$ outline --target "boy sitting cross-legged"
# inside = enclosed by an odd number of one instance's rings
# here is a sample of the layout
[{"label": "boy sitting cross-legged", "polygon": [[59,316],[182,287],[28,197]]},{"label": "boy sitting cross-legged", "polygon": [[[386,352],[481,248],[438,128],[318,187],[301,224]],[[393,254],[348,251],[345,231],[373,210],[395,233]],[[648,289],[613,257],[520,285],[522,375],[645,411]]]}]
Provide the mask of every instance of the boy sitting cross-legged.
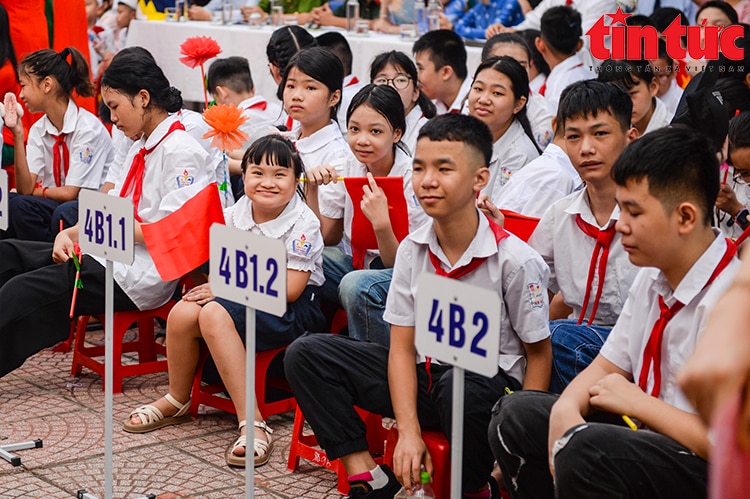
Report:
[{"label": "boy sitting cross-legged", "polygon": [[[410,234],[398,247],[384,318],[391,324],[390,349],[376,343],[363,342],[337,335],[304,335],[288,348],[285,360],[286,375],[301,408],[330,460],[340,458],[350,476],[351,488],[350,497],[392,498],[402,484],[408,489],[417,484],[421,464],[432,473],[432,462],[421,436],[421,428],[443,431],[451,438],[452,366],[426,361],[415,349],[415,309],[418,277],[426,271],[497,291],[502,300],[499,373],[492,378],[466,373],[465,390],[463,496],[481,498],[498,497],[495,489],[490,489],[493,458],[485,433],[493,405],[507,389],[547,389],[551,366],[546,289],[548,269],[537,253],[483,215],[475,206],[476,196],[488,182],[492,143],[490,131],[479,119],[459,114],[448,114],[429,121],[420,131],[415,152],[412,182],[417,199],[433,221]],[[368,411],[397,419],[400,436],[394,452],[394,473],[384,466],[377,466],[368,452],[365,425],[354,410],[355,405]]]},{"label": "boy sitting cross-legged", "polygon": [[[631,287],[623,312],[596,359],[570,383],[561,396],[544,393],[518,393],[501,400],[488,431],[492,447],[513,498],[562,498],[663,497],[697,498],[706,496],[707,458],[710,447],[707,430],[676,383],[677,372],[693,351],[715,301],[728,288],[739,265],[734,244],[711,228],[711,214],[720,184],[718,162],[707,141],[689,129],[676,127],[656,130],[628,146],[613,166],[617,201],[622,211],[616,226],[631,262],[642,268]],[[643,426],[636,432],[624,425],[625,414]],[[663,154],[678,149],[680,154]]]}]

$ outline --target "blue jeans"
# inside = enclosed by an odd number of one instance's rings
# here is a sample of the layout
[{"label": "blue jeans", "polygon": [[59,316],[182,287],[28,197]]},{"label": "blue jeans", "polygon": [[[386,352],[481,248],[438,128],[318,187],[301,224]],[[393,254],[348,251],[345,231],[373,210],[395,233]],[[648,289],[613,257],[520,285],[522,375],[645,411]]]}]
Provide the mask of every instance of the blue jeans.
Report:
[{"label": "blue jeans", "polygon": [[588,325],[578,325],[576,320],[570,319],[550,320],[551,339],[553,354],[553,366],[550,384],[550,392],[561,393],[574,377],[588,366],[599,352],[612,328],[608,326]]},{"label": "blue jeans", "polygon": [[390,325],[383,320],[383,314],[392,276],[392,269],[354,270],[351,257],[335,248],[326,247],[323,254],[323,265],[326,281],[323,287],[323,296],[326,301],[340,305],[347,313],[349,336],[359,340],[376,342],[388,347],[390,342]]}]

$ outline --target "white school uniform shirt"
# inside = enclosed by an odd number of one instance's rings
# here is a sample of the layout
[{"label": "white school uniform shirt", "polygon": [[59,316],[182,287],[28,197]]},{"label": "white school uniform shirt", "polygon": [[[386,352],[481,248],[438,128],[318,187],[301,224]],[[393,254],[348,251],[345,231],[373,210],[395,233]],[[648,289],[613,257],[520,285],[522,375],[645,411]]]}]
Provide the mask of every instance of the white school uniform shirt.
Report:
[{"label": "white school uniform shirt", "polygon": [[[136,210],[144,223],[155,222],[177,210],[209,183],[214,181],[213,160],[202,146],[185,131],[177,130],[170,134],[149,154],[145,156],[145,168],[142,197]],[[145,245],[136,241],[134,262],[131,266],[114,262],[114,277],[116,282],[140,310],[154,309],[166,303],[174,292],[176,281],[163,282]],[[166,134],[173,122],[178,120],[177,115],[170,115],[156,127],[147,139],[141,138],[132,145],[125,161],[126,165],[109,194],[115,196],[119,195],[135,156],[142,147],[150,148],[156,145]],[[103,266],[105,261],[94,256]]]},{"label": "white school uniform shirt", "polygon": [[287,254],[287,268],[311,273],[308,285],[321,286],[325,280],[322,265],[322,257],[324,245],[321,233],[319,220],[314,213],[296,193],[277,218],[257,225],[252,216],[252,202],[247,196],[243,196],[235,205],[224,210],[225,221],[227,226],[233,227],[273,239],[282,240]]},{"label": "white school uniform shirt", "polygon": [[406,124],[406,130],[402,136],[401,141],[404,145],[412,157],[414,156],[418,135],[420,130],[429,120],[428,118],[424,117],[423,112],[419,105],[415,105],[405,118]]},{"label": "white school uniform shirt", "polygon": [[[744,230],[734,220],[732,216],[725,212],[714,208],[714,225],[727,237],[735,239],[741,235]],[[725,172],[724,170],[720,171],[722,181],[726,172],[727,184],[731,186],[738,201],[745,207],[750,206],[750,185],[735,183],[732,179],[736,172],[732,167],[726,166],[730,169]]]},{"label": "white school uniform shirt", "polygon": [[490,179],[483,192],[487,194],[494,203],[499,199],[501,191],[513,174],[521,170],[527,164],[540,156],[532,140],[528,137],[519,121],[514,119],[508,129],[493,145],[493,153],[490,163]]},{"label": "white school uniform shirt", "polygon": [[350,104],[354,96],[361,89],[366,85],[360,81],[355,75],[350,74],[343,79],[341,99],[337,113],[337,121],[342,135],[346,138],[348,129],[346,119],[347,112]]},{"label": "white school uniform shirt", "polygon": [[674,116],[684,91],[677,83],[676,78],[672,78],[670,86],[666,93],[659,98],[666,106],[670,114],[670,116]]},{"label": "white school uniform shirt", "polygon": [[500,191],[496,206],[500,209],[510,210],[531,217],[541,218],[548,208],[561,199],[582,188],[583,184],[581,179],[571,162],[565,151],[554,143],[550,143],[543,152],[541,156],[532,161],[510,178],[504,187]]},{"label": "white school uniform shirt", "polygon": [[551,70],[547,78],[546,83],[545,97],[554,113],[556,114],[560,97],[563,90],[569,85],[578,81],[592,79],[597,76],[583,63],[578,54],[574,54],[561,62]]},{"label": "white school uniform shirt", "polygon": [[644,133],[644,135],[655,130],[668,126],[671,121],[673,113],[669,112],[666,106],[658,97],[654,97],[655,101],[655,108],[650,120]]},{"label": "white school uniform shirt", "polygon": [[529,83],[529,88],[533,94],[541,95],[540,91],[546,82],[546,74],[539,72]]},{"label": "white school uniform shirt", "polygon": [[[268,101],[265,97],[256,94],[252,97],[241,102],[238,107],[247,119],[239,128],[246,133],[252,138],[255,133],[255,129],[264,126],[273,126],[279,119],[282,115],[282,109],[280,104]],[[266,109],[261,109],[264,103]]]},{"label": "white school uniform shirt", "polygon": [[[343,181],[335,184],[329,184],[332,188],[322,192],[319,198],[321,215],[334,219],[344,219],[343,247],[347,249],[347,254],[351,254],[351,247],[352,225],[354,209],[352,199],[348,196]],[[412,158],[398,146],[396,150],[394,163],[388,175],[390,177],[403,177],[403,185],[409,220],[409,231],[412,232],[426,223],[430,219],[425,213],[417,199],[412,186]],[[368,171],[367,167],[352,157],[346,162],[344,170],[344,177],[365,177]],[[367,250],[365,257],[365,269],[369,268],[371,263],[379,254],[378,249]]]},{"label": "white school uniform shirt", "polygon": [[432,100],[437,110],[436,116],[449,113],[458,113],[462,112],[468,94],[471,88],[472,79],[468,77],[463,81],[458,93],[451,105],[448,107],[441,101],[437,99]]},{"label": "white school uniform shirt", "polygon": [[[597,222],[590,208],[586,188],[554,202],[544,214],[528,243],[541,254],[550,269],[549,289],[554,293],[562,291],[565,303],[574,310],[568,318],[578,320],[585,296],[590,263],[596,240],[583,233],[576,223],[576,215],[580,214],[584,221],[602,230],[617,222],[620,214],[619,207],[615,207],[606,226],[602,227]],[[616,233],[610,245],[603,290],[593,324],[607,326],[615,324],[621,312],[629,290],[638,270],[630,261],[622,246],[620,233]],[[590,313],[599,281],[598,272],[595,272],[591,288],[588,313]],[[583,322],[588,323],[590,316],[586,315]]]},{"label": "white school uniform shirt", "polygon": [[[677,374],[694,351],[697,342],[703,333],[709,313],[716,301],[730,286],[741,263],[736,257],[715,279],[707,289],[702,289],[726,252],[726,239],[720,234],[693,265],[674,291],[660,269],[646,267],[640,270],[633,284],[620,318],[603,345],[600,354],[621,369],[632,374],[637,384],[643,367],[643,353],[654,325],[660,314],[658,302],[659,295],[663,298],[666,305],[671,307],[678,300],[686,305],[667,324],[663,335],[661,368],[662,378],[659,399],[677,408],[690,413],[696,412],[676,383]],[[649,374],[648,390],[653,385],[653,374]]]},{"label": "white school uniform shirt", "polygon": [[[462,256],[451,266],[440,245],[431,223],[423,226],[403,240],[398,249],[384,314],[384,320],[393,325],[411,327],[415,326],[415,309],[418,290],[417,281],[423,272],[436,273],[430,259],[430,251],[440,260],[442,269],[448,271],[469,264],[473,257],[487,257],[486,261],[474,271],[459,279],[465,283],[493,290],[501,297],[500,355],[498,365],[507,373],[523,383],[526,366],[525,351],[522,342],[533,343],[549,338],[549,315],[546,287],[549,274],[549,269],[538,253],[512,234],[498,244],[485,216],[478,211],[479,223],[476,235]],[[417,362],[424,362],[424,357],[418,353]]]},{"label": "white school uniform shirt", "polygon": [[61,171],[62,185],[98,190],[102,185],[114,158],[114,151],[109,133],[98,118],[88,111],[77,106],[73,100],[69,100],[63,120],[62,130],[58,131],[46,115],[33,124],[30,130],[26,149],[27,161],[30,173],[37,175],[37,180],[44,187],[56,187],[53,170],[53,152],[55,141],[54,135],[61,133],[67,134],[64,140],[69,151],[69,170],[67,176]]},{"label": "white school uniform shirt", "polygon": [[[329,124],[314,133],[308,137],[300,138],[300,128],[296,127],[291,133],[289,138],[294,142],[304,164],[305,168],[309,170],[318,166],[327,164],[336,167],[337,171],[343,171],[344,161],[353,156],[347,142],[343,137],[336,122],[332,120]],[[325,188],[327,186],[320,186],[319,193],[321,188]]]},{"label": "white school uniform shirt", "polygon": [[539,94],[530,92],[526,107],[527,116],[533,136],[540,149],[544,149],[551,141],[554,135],[552,127],[552,121],[553,113],[547,100]]}]

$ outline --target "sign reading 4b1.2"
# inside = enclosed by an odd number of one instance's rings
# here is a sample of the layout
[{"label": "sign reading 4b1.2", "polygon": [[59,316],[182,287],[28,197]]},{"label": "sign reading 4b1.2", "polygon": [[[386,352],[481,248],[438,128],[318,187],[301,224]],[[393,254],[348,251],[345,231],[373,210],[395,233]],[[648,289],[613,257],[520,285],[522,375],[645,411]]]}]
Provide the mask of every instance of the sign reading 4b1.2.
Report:
[{"label": "sign reading 4b1.2", "polygon": [[8,177],[7,173],[4,169],[0,169],[0,230],[7,230],[9,221],[8,206]]},{"label": "sign reading 4b1.2", "polygon": [[280,240],[272,239],[237,229],[214,223],[210,230],[210,284],[213,295],[259,310],[278,316],[283,316],[287,309],[286,252],[284,245]]},{"label": "sign reading 4b1.2", "polygon": [[127,264],[132,264],[134,257],[134,238],[133,205],[131,199],[112,196],[98,192],[82,189],[79,194],[79,244],[84,252],[102,258]]},{"label": "sign reading 4b1.2", "polygon": [[419,276],[416,308],[415,341],[419,353],[470,371],[490,377],[497,375],[500,342],[501,306],[500,298],[496,292],[430,273],[425,273]]}]

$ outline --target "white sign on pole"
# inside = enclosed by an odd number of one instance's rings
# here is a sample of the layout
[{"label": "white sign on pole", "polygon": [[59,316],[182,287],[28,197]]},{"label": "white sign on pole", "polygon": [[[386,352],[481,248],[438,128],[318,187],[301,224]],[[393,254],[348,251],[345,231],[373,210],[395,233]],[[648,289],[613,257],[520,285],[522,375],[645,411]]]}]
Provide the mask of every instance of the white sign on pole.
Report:
[{"label": "white sign on pole", "polygon": [[128,264],[132,264],[134,257],[134,236],[133,205],[131,199],[112,196],[99,192],[82,189],[79,194],[79,243],[83,252],[92,255],[101,257],[107,260]]},{"label": "white sign on pole", "polygon": [[423,273],[418,280],[418,289],[416,305],[415,339],[417,350],[423,355],[429,356],[443,362],[489,377],[497,375],[500,342],[501,306],[500,298],[496,292],[430,273]]},{"label": "white sign on pole", "polygon": [[287,309],[286,250],[282,241],[265,237],[219,224],[214,224],[210,230],[210,285],[212,293],[216,296],[278,316],[283,316]]},{"label": "white sign on pole", "polygon": [[0,168],[0,230],[7,230],[9,221],[8,206],[8,176],[6,171]]}]

